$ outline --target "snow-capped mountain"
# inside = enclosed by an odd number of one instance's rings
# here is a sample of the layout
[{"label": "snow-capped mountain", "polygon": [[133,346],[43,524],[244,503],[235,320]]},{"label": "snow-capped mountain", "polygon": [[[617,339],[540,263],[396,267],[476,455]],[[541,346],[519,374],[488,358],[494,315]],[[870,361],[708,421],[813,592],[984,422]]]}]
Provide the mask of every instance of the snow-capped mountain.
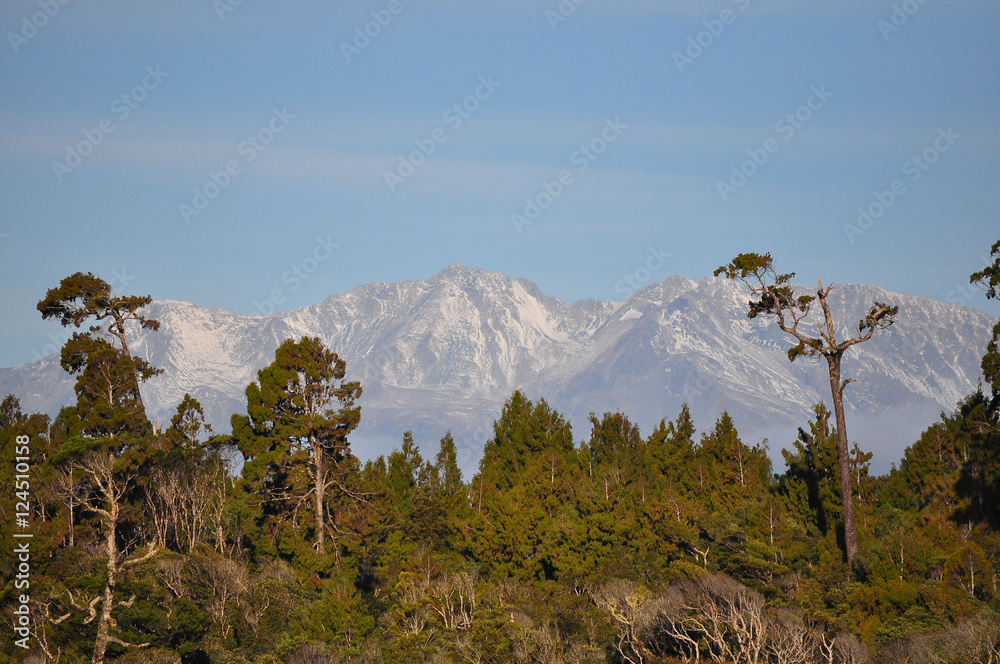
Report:
[{"label": "snow-capped mountain", "polygon": [[[437,439],[450,428],[460,446],[464,470],[471,471],[504,401],[518,388],[533,398],[542,397],[574,423],[577,440],[588,437],[587,414],[621,409],[647,433],[663,417],[674,418],[685,401],[703,430],[725,409],[732,415],[747,443],[769,435],[773,452],[788,446],[818,400],[830,403],[827,365],[804,357],[791,364],[785,355],[791,340],[770,321],[746,319],[748,293],[744,285],[712,277],[696,281],[676,276],[651,285],[618,303],[584,300],[570,305],[541,293],[533,283],[455,264],[428,280],[368,284],[306,308],[265,316],[240,315],[176,301],[156,301],[145,314],[162,322],[159,332],[133,331],[132,350],[166,372],[142,385],[149,414],[166,421],[186,391],[200,399],[216,431],[228,431],[230,414],[245,411],[244,391],[284,339],[315,335],[347,361],[349,377],[363,382],[362,425],[353,437],[355,453],[365,458],[389,451],[408,429],[434,453]],[[980,377],[979,362],[994,322],[988,313],[865,285],[844,285],[831,296],[839,338],[846,338],[874,300],[899,305],[896,325],[847,351],[843,376],[857,379],[846,391],[850,437],[876,453],[876,470],[884,470],[925,427],[975,389]],[[60,369],[56,354],[34,363],[0,370],[0,394],[18,394],[24,408],[52,413],[73,400],[72,379]]]}]

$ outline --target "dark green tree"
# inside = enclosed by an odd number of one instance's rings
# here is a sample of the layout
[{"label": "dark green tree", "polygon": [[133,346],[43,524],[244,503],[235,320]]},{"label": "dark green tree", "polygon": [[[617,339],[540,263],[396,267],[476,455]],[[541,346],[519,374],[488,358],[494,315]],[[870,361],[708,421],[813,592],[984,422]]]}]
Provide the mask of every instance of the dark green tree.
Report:
[{"label": "dark green tree", "polygon": [[329,527],[327,512],[328,492],[332,486],[349,492],[345,476],[353,458],[347,437],[360,423],[360,408],[355,403],[362,393],[361,383],[345,381],[346,363],[335,353],[327,349],[318,338],[305,337],[299,341],[287,340],[276,350],[274,363],[258,372],[258,381],[246,387],[247,415],[234,415],[232,419],[233,438],[245,459],[244,478],[255,485],[262,485],[274,500],[302,503],[312,497],[315,526],[315,548],[320,555],[326,554],[326,532]]},{"label": "dark green tree", "polygon": [[[993,398],[992,409],[997,410],[1000,405],[1000,344],[1000,321],[994,326],[992,337],[982,361],[982,371],[992,388]],[[970,276],[970,283],[976,283],[985,288],[987,298],[1000,300],[1000,239],[991,246],[991,256],[995,257],[992,265],[987,266]]]},{"label": "dark green tree", "polygon": [[412,432],[408,431],[403,434],[403,442],[401,447],[392,451],[387,457],[387,466],[388,474],[386,483],[392,503],[397,512],[400,526],[411,527],[415,500],[421,481],[421,472],[424,466],[424,461],[414,441]]},{"label": "dark green tree", "polygon": [[446,503],[453,508],[467,502],[467,494],[460,469],[457,460],[457,448],[452,434],[449,430],[440,441],[440,447],[433,466],[432,481]]},{"label": "dark green tree", "polygon": [[[159,322],[142,316],[138,311],[152,303],[151,296],[116,296],[110,285],[91,273],[78,272],[63,279],[57,287],[48,290],[45,297],[36,305],[43,319],[57,318],[63,326],[80,327],[89,320],[94,319],[99,323],[90,327],[91,337],[103,331],[117,339],[120,345],[118,349],[131,361],[131,357],[126,332],[126,323],[133,320],[145,329],[159,330]],[[143,408],[141,397],[138,393],[138,383],[142,379],[137,371],[134,389],[139,407]],[[107,327],[103,327],[102,321],[107,321]]]},{"label": "dark green tree", "polygon": [[[748,318],[753,319],[760,315],[773,317],[781,330],[795,338],[799,342],[788,351],[789,360],[794,361],[798,356],[822,357],[827,361],[838,434],[838,462],[840,470],[844,521],[846,557],[850,564],[857,552],[857,540],[850,470],[850,454],[843,400],[844,389],[853,379],[841,380],[841,367],[844,353],[852,346],[870,339],[875,330],[885,328],[893,324],[898,308],[876,301],[858,324],[859,336],[838,342],[834,322],[827,299],[833,288],[832,284],[824,288],[819,280],[816,295],[795,295],[792,284],[795,273],[777,274],[770,254],[743,253],[735,257],[732,262],[717,269],[714,274],[741,281],[750,287],[753,297],[749,302]],[[810,336],[801,328],[815,324],[809,321],[809,314],[818,300],[824,317],[815,323],[819,337]]]},{"label": "dark green tree", "polygon": [[635,467],[634,460],[642,457],[644,444],[638,426],[632,423],[626,415],[616,411],[616,413],[605,413],[599,420],[593,412],[589,417],[592,428],[591,438],[588,444],[593,462],[597,464],[605,464],[617,471],[632,474],[640,469]]},{"label": "dark green tree", "polygon": [[800,428],[792,450],[781,450],[787,467],[780,478],[778,491],[787,501],[789,509],[799,513],[804,518],[807,531],[811,534],[818,532],[823,535],[827,534],[831,520],[841,517],[842,510],[837,459],[837,435],[829,426],[830,413],[821,402],[814,407],[815,419],[809,423],[809,431]]},{"label": "dark green tree", "polygon": [[502,490],[512,487],[533,456],[542,453],[561,454],[574,449],[570,424],[542,398],[535,404],[519,391],[515,391],[503,408],[500,419],[494,423],[494,437],[485,445],[483,459],[480,465],[480,475],[493,482],[496,488]]},{"label": "dark green tree", "polygon": [[171,419],[168,434],[176,437],[183,447],[192,448],[199,444],[201,436],[206,434],[210,435],[212,431],[211,424],[207,423],[202,405],[198,400],[186,393]]},{"label": "dark green tree", "polygon": [[61,365],[68,373],[77,375],[75,390],[77,397],[75,416],[79,419],[81,433],[96,438],[113,438],[128,432],[140,433],[148,423],[138,387],[140,381],[144,381],[162,372],[140,358],[130,356],[113,346],[104,339],[85,334],[74,333],[62,348]]},{"label": "dark green tree", "polygon": [[73,608],[89,611],[97,626],[93,657],[94,664],[101,664],[111,643],[130,646],[116,635],[115,609],[131,606],[134,600],[121,601],[116,587],[127,571],[156,555],[158,549],[151,542],[145,554],[137,554],[135,544],[142,531],[137,507],[139,488],[147,474],[154,446],[138,384],[161,372],[129,352],[126,324],[133,320],[143,328],[157,330],[160,324],[137,313],[152,302],[150,296],[116,296],[108,284],[91,273],[77,273],[65,278],[36,305],[43,319],[57,318],[63,326],[81,327],[88,320],[97,320],[87,333],[74,333],[62,349],[61,366],[76,377],[77,404],[64,409],[55,423],[64,442],[48,462],[65,475],[72,503],[99,517],[105,567],[102,591],[84,604],[68,587],[65,594]]},{"label": "dark green tree", "polygon": [[565,494],[571,490],[566,471],[574,452],[571,426],[541,398],[536,404],[517,391],[504,405],[500,419],[494,423],[494,438],[486,444],[478,473],[471,482],[471,508],[468,523],[462,528],[463,546],[470,557],[489,564],[498,574],[549,577],[556,573],[547,551],[556,540],[554,525],[564,521],[558,513],[561,506],[570,506]]}]

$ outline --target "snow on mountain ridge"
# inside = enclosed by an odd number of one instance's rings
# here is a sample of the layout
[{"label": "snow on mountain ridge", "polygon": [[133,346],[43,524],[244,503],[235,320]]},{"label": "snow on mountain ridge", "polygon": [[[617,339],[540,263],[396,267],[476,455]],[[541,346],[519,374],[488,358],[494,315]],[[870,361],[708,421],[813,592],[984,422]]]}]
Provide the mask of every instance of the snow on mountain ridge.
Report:
[{"label": "snow on mountain ridge", "polygon": [[[399,442],[402,430],[413,429],[418,440],[433,440],[451,427],[466,453],[464,464],[469,470],[504,400],[516,389],[546,399],[577,425],[577,438],[586,437],[586,415],[620,408],[648,432],[661,417],[675,417],[683,401],[689,403],[699,427],[705,427],[726,408],[746,437],[805,425],[814,403],[830,397],[825,365],[804,358],[790,364],[785,354],[792,341],[770,321],[746,319],[747,289],[740,284],[710,277],[697,281],[677,276],[647,286],[622,302],[579,301],[569,305],[543,293],[530,281],[455,264],[426,280],[366,284],[308,307],[267,316],[242,315],[175,301],[155,301],[147,314],[162,321],[160,332],[134,331],[133,351],[166,371],[142,387],[151,414],[165,420],[187,391],[201,400],[217,431],[227,431],[230,414],[244,411],[243,392],[284,339],[316,335],[347,361],[349,377],[363,381],[362,425],[355,438],[360,455],[381,453]],[[830,298],[839,334],[851,333],[874,299],[900,305],[897,324],[847,352],[844,376],[859,379],[846,394],[852,422],[908,408],[918,414],[905,420],[914,427],[926,425],[972,390],[979,378],[979,361],[994,321],[986,313],[871,286],[839,285]],[[0,371],[0,393],[15,392],[29,409],[53,412],[72,399],[72,380],[59,369],[57,358]],[[899,432],[909,445],[915,432]]]}]

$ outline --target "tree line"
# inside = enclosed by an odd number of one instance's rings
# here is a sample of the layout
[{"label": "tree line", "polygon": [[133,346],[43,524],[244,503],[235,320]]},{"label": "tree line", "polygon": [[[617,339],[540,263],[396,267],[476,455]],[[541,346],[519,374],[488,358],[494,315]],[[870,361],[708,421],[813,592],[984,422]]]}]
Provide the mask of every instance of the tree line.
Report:
[{"label": "tree line", "polygon": [[[788,357],[822,356],[830,366],[833,413],[821,402],[782,452],[785,468],[776,473],[765,442],[746,443],[726,412],[706,431],[696,432],[687,404],[645,437],[624,412],[593,414],[582,440],[546,401],[515,392],[504,405],[474,477],[463,478],[451,433],[432,443],[406,433],[391,454],[361,463],[348,440],[360,421],[362,384],[348,380],[345,362],[317,338],[287,339],[246,390],[246,412],[232,415],[231,434],[215,434],[196,398],[186,395],[162,431],[147,420],[139,386],[159,371],[129,352],[128,331],[160,325],[141,315],[149,297],[120,296],[93,274],[71,274],[38,303],[40,314],[79,329],[61,350],[61,366],[75,377],[76,402],[54,416],[23,412],[15,396],[0,401],[2,540],[14,541],[17,440],[30,439],[31,519],[30,648],[5,645],[0,662],[356,663],[417,662],[674,663],[1000,663],[1000,534],[1000,322],[983,358],[987,383],[928,428],[886,476],[869,473],[870,454],[847,440],[839,362],[846,350],[892,323],[895,308],[875,302],[852,339],[836,339],[822,282],[815,295],[796,295],[767,255],[741,254],[719,272],[752,285],[749,316],[768,315],[797,341]],[[8,617],[24,592],[12,583],[16,561],[7,553],[0,561],[6,582],[0,601]],[[994,299],[1000,282],[1000,241],[994,264],[971,276]],[[808,336],[806,318],[815,302],[823,315],[818,337]]]}]

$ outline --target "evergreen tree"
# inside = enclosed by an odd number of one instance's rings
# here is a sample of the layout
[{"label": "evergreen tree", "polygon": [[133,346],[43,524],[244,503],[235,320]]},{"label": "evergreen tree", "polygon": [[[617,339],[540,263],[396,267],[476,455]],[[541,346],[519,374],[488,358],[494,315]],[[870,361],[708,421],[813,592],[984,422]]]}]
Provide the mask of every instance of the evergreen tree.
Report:
[{"label": "evergreen tree", "polygon": [[200,402],[189,394],[185,394],[171,419],[167,434],[177,439],[180,445],[189,449],[197,447],[200,443],[201,435],[211,435],[212,427],[206,420],[204,411]]},{"label": "evergreen tree", "polygon": [[560,511],[565,504],[566,496],[572,489],[566,469],[574,464],[571,426],[542,399],[536,404],[527,399],[518,391],[504,405],[500,418],[494,425],[495,437],[486,444],[478,473],[473,479],[470,487],[471,507],[468,522],[462,530],[462,547],[474,559],[488,563],[498,575],[544,578],[557,574],[549,549],[558,541],[553,530],[562,521]]},{"label": "evergreen tree", "polygon": [[247,415],[234,415],[232,419],[233,439],[246,460],[243,475],[254,491],[263,490],[267,496],[268,511],[286,520],[311,497],[314,523],[313,534],[316,551],[321,555],[326,555],[326,534],[330,526],[328,514],[329,489],[335,487],[350,494],[347,473],[355,462],[346,436],[360,423],[360,406],[354,405],[362,390],[360,383],[345,381],[346,363],[335,353],[325,348],[318,338],[305,337],[299,341],[287,340],[276,349],[274,362],[258,372],[258,381],[247,386]]},{"label": "evergreen tree", "polygon": [[[119,341],[118,349],[128,361],[132,362],[126,331],[126,323],[133,320],[145,329],[156,330],[160,327],[158,321],[144,317],[138,311],[151,304],[152,298],[148,296],[119,296],[114,294],[111,286],[91,273],[78,272],[63,279],[58,286],[48,290],[45,297],[36,305],[43,319],[57,318],[63,326],[80,327],[91,318],[99,322],[89,328],[90,336],[99,341],[98,333],[106,333]],[[135,364],[135,385],[131,386],[142,417],[146,417],[140,393],[138,383],[150,375],[143,376],[142,371],[149,368],[147,364]],[[101,321],[107,321],[107,327],[102,327]]]},{"label": "evergreen tree", "polygon": [[[991,407],[994,411],[1000,408],[1000,320],[993,328],[993,334],[982,360],[982,371],[992,389],[993,399]],[[995,257],[992,265],[986,266],[983,270],[973,273],[970,277],[970,283],[977,283],[985,288],[987,298],[1000,300],[1000,239],[991,246],[991,256]]]},{"label": "evergreen tree", "polygon": [[787,508],[801,515],[808,532],[826,535],[831,524],[841,518],[842,508],[840,492],[839,467],[837,463],[837,435],[829,426],[830,412],[820,403],[814,406],[815,419],[809,423],[809,431],[799,428],[793,451],[781,450],[787,467],[779,482],[778,491],[786,500]]},{"label": "evergreen tree", "polygon": [[138,383],[163,372],[141,358],[131,357],[104,340],[85,334],[74,333],[62,349],[61,365],[68,373],[77,375],[75,386],[77,400],[72,415],[80,421],[80,433],[95,438],[112,438],[128,433],[139,434],[148,425],[139,390]]}]

